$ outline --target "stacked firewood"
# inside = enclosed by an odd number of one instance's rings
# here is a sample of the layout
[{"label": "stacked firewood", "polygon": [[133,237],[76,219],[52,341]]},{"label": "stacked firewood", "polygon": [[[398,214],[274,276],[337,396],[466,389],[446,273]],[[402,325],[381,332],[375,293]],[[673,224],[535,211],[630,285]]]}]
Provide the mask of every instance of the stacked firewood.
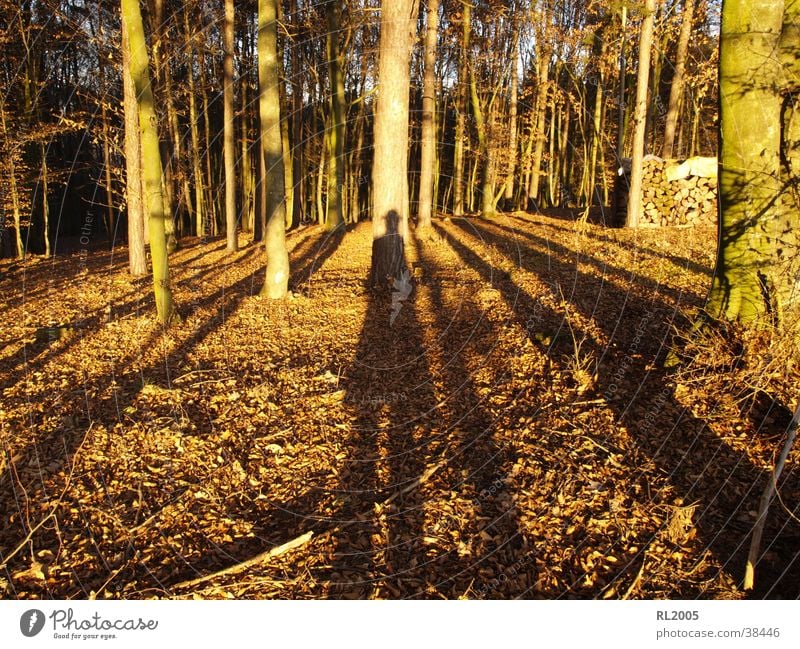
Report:
[{"label": "stacked firewood", "polygon": [[[693,158],[679,165],[674,162],[664,160],[655,156],[649,156],[644,160],[642,200],[643,204],[642,225],[670,226],[714,225],[717,217],[717,186],[715,162],[711,164],[712,159],[702,158]],[[705,161],[696,164],[692,161]]]}]

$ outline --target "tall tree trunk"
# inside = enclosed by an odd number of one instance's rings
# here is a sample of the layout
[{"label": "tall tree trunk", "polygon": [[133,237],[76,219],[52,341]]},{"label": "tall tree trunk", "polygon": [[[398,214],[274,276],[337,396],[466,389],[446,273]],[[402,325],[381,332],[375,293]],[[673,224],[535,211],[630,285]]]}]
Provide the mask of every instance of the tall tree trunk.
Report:
[{"label": "tall tree trunk", "polygon": [[684,0],[681,28],[676,55],[675,71],[672,79],[665,127],[663,157],[668,158],[673,158],[673,152],[677,122],[682,101],[684,83],[685,69],[689,40],[691,33],[694,9],[694,0]]},{"label": "tall tree trunk", "polygon": [[115,237],[115,217],[112,176],[110,148],[110,139],[111,139],[106,101],[108,95],[105,80],[105,67],[101,55],[99,63],[101,91],[104,96],[100,98],[101,110],[101,119],[103,135],[103,153],[105,205],[106,213],[105,223],[106,229],[109,235],[109,239],[113,245]]},{"label": "tall tree trunk", "polygon": [[40,142],[41,165],[42,201],[43,234],[45,249],[45,256],[49,258],[51,255],[51,248],[49,228],[49,197],[48,176],[47,153],[47,147],[43,141]]},{"label": "tall tree trunk", "polygon": [[171,291],[165,227],[165,217],[161,186],[162,172],[157,120],[149,71],[149,64],[143,25],[138,0],[121,0],[123,16],[129,38],[130,66],[138,107],[142,152],[144,193],[149,225],[154,289],[158,320],[165,325],[169,324],[176,315]]},{"label": "tall tree trunk", "polygon": [[420,181],[418,208],[418,225],[422,229],[431,227],[431,223],[433,207],[433,195],[435,155],[435,119],[436,97],[436,77],[435,70],[438,30],[438,22],[439,0],[428,0],[426,19],[426,29],[424,59],[424,72],[422,106]]},{"label": "tall tree trunk", "polygon": [[400,278],[405,268],[404,243],[408,236],[408,189],[407,164],[409,113],[410,61],[420,0],[384,0],[382,4],[378,80],[378,94],[374,125],[373,196],[373,241],[370,283],[373,287],[384,286],[389,278]]},{"label": "tall tree trunk", "polygon": [[201,168],[201,158],[196,97],[194,70],[194,38],[191,32],[188,3],[184,7],[184,19],[188,49],[187,56],[189,63],[189,67],[187,71],[189,91],[189,104],[190,132],[192,148],[192,169],[194,184],[195,207],[194,211],[195,221],[195,234],[199,237],[206,237],[206,216],[203,196],[204,192],[204,186]]},{"label": "tall tree trunk", "polygon": [[514,210],[514,196],[517,150],[517,122],[519,73],[518,66],[520,51],[520,42],[519,29],[516,19],[514,25],[514,41],[511,68],[509,111],[509,157],[506,172],[506,180],[504,196],[504,209],[509,210]]},{"label": "tall tree trunk", "polygon": [[656,0],[646,0],[640,36],[637,84],[637,91],[634,122],[635,126],[631,167],[630,188],[628,199],[628,207],[626,223],[627,227],[638,227],[642,210],[642,183],[644,150],[646,130],[647,100],[650,66],[650,56],[653,39],[654,23],[656,8]]},{"label": "tall tree trunk", "polygon": [[471,32],[471,5],[468,1],[463,4],[462,25],[462,38],[458,74],[458,97],[456,109],[457,114],[454,149],[453,200],[453,213],[457,216],[464,213],[464,185],[463,181],[464,171],[464,142],[466,134],[466,115],[468,104],[469,83],[468,74],[469,56],[468,52]]},{"label": "tall tree trunk", "polygon": [[720,129],[721,139],[719,181],[720,214],[718,258],[707,310],[712,316],[745,322],[761,321],[774,307],[775,287],[782,280],[775,275],[776,257],[774,226],[779,217],[781,124],[781,96],[776,87],[780,77],[779,62],[774,55],[778,50],[783,18],[783,3],[770,0],[726,0],[723,7],[721,28],[720,65]]},{"label": "tall tree trunk", "polygon": [[627,63],[626,55],[627,37],[627,7],[623,4],[620,11],[621,34],[619,60],[619,81],[617,135],[617,163],[620,163],[624,155],[625,131],[626,97]]},{"label": "tall tree trunk", "polygon": [[223,134],[225,181],[225,213],[227,250],[231,252],[238,251],[236,199],[235,131],[234,118],[234,91],[233,87],[234,65],[234,5],[233,0],[225,0],[224,7],[223,46],[224,51],[223,68]]},{"label": "tall tree trunk", "polygon": [[305,188],[303,126],[303,85],[304,73],[301,69],[300,52],[302,40],[302,34],[298,32],[302,23],[298,10],[298,0],[291,0],[290,8],[291,18],[297,26],[298,33],[291,49],[292,93],[292,146],[291,151],[292,173],[292,215],[291,224],[292,228],[298,227],[303,219],[305,208]]},{"label": "tall tree trunk", "polygon": [[[478,92],[476,76],[475,75],[474,64],[469,62],[469,86],[473,116],[478,137],[479,150],[478,154],[481,165],[481,214],[486,218],[492,218],[495,214],[493,197],[492,174],[493,163],[486,122]],[[489,101],[491,112],[493,102]]]},{"label": "tall tree trunk", "polygon": [[122,67],[125,135],[124,146],[125,151],[128,234],[129,271],[132,276],[139,277],[147,274],[146,253],[144,231],[145,222],[142,195],[141,143],[136,95],[130,68],[130,50],[126,25],[126,21],[122,21]]},{"label": "tall tree trunk", "polygon": [[547,106],[547,97],[549,86],[550,51],[543,47],[538,64],[539,69],[534,128],[535,143],[532,164],[531,186],[529,192],[531,198],[536,201],[539,195],[541,170],[546,138],[545,133]]},{"label": "tall tree trunk", "polygon": [[326,224],[327,230],[334,230],[343,224],[343,203],[342,196],[344,189],[344,125],[344,111],[345,107],[344,84],[342,69],[342,60],[339,43],[340,33],[340,3],[334,0],[328,0],[326,7],[327,33],[326,39],[330,89],[330,118],[328,126],[329,155],[327,193],[328,198]]},{"label": "tall tree trunk", "polygon": [[258,0],[258,37],[259,103],[262,154],[266,170],[266,196],[267,218],[265,233],[267,258],[265,282],[260,294],[272,299],[281,299],[287,295],[289,272],[289,261],[285,238],[286,211],[282,139],[280,125],[280,96],[278,66],[277,18],[279,0]]},{"label": "tall tree trunk", "polygon": [[600,73],[596,91],[594,111],[592,125],[592,144],[590,156],[590,169],[588,185],[587,207],[592,204],[597,193],[596,188],[597,161],[598,155],[602,149],[602,123],[604,91],[604,79],[602,73]]},{"label": "tall tree trunk", "polygon": [[203,110],[203,122],[205,175],[204,190],[206,210],[207,211],[205,233],[215,237],[218,232],[217,206],[214,197],[214,186],[212,173],[211,130],[211,116],[209,106],[208,86],[207,82],[206,67],[205,44],[200,49],[200,59],[199,63]]},{"label": "tall tree trunk", "polygon": [[[161,180],[165,219],[164,221],[168,252],[174,251],[177,246],[175,230],[175,175],[169,140],[171,139],[171,130],[168,122],[166,132],[166,138],[160,138],[160,153],[163,166]],[[155,0],[152,4],[153,11],[151,19],[153,44],[152,48],[153,66],[158,81],[165,81],[169,74],[169,57],[164,63],[162,56],[165,43],[163,31],[165,26],[164,13],[164,0]],[[170,101],[170,89],[164,88],[165,98]],[[164,75],[163,80],[159,75]]]}]

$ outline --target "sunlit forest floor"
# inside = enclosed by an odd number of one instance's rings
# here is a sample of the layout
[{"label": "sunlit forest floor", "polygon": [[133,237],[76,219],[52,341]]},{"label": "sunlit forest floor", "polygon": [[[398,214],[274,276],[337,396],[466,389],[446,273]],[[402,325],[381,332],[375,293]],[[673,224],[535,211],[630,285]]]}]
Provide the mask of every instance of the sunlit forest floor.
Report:
[{"label": "sunlit forest floor", "polygon": [[[3,447],[0,475],[0,592],[11,598],[225,597],[256,598],[737,598],[759,495],[789,419],[788,402],[727,393],[720,377],[736,365],[722,344],[673,372],[661,368],[674,333],[698,313],[709,285],[716,241],[714,229],[612,230],[550,217],[516,214],[496,218],[437,220],[432,234],[412,239],[406,249],[414,290],[401,285],[383,295],[365,289],[371,251],[370,223],[331,236],[318,226],[289,233],[293,297],[279,304],[259,298],[265,253],[255,244],[226,256],[223,241],[186,241],[171,259],[175,297],[184,322],[163,332],[154,320],[150,279],[130,280],[125,249],[1,264],[0,287],[6,303],[0,314],[0,437]],[[755,596],[797,598],[800,594],[800,525],[778,504],[770,512]],[[799,502],[796,451],[780,491],[784,503]]]}]

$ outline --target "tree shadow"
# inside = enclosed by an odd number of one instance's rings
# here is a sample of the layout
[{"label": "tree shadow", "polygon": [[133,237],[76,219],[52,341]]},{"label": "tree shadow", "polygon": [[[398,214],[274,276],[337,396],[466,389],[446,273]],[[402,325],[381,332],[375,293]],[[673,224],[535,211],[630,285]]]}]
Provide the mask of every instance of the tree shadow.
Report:
[{"label": "tree shadow", "polygon": [[[700,545],[698,567],[702,567],[704,552],[711,551],[720,566],[741,581],[749,536],[753,522],[750,512],[755,507],[766,474],[712,432],[705,421],[695,416],[675,397],[673,376],[656,367],[657,360],[663,355],[676,319],[676,310],[657,295],[640,296],[566,262],[575,253],[549,243],[548,255],[526,244],[526,240],[485,222],[469,223],[455,220],[446,232],[449,242],[466,263],[481,269],[484,276],[489,274],[484,262],[469,248],[491,247],[517,266],[535,274],[549,273],[544,283],[555,282],[562,286],[573,285],[572,293],[563,295],[574,310],[597,325],[607,339],[605,345],[592,344],[592,351],[598,355],[598,385],[596,389],[618,423],[634,433],[637,445],[670,480],[673,496],[685,505],[696,503],[692,525],[696,528]],[[761,570],[780,573],[782,586],[770,584],[771,596],[796,596],[796,581],[791,581],[800,571],[798,558],[785,550],[784,557],[775,552],[771,558],[776,570],[764,565]],[[702,596],[721,575],[717,573],[712,580],[675,584],[670,596]],[[529,300],[519,300],[517,291],[509,287],[501,290],[509,307],[516,312]],[[449,231],[455,228],[472,243],[468,246],[456,240]],[[676,500],[660,503],[674,513],[681,509]]]}]

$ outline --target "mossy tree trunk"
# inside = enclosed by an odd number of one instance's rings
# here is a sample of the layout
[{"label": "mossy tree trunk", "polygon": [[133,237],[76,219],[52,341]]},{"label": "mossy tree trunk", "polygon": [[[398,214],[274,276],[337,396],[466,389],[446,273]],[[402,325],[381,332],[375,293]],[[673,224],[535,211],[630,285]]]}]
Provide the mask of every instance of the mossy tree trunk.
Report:
[{"label": "mossy tree trunk", "polygon": [[168,325],[176,315],[170,285],[165,220],[166,216],[162,194],[162,171],[157,119],[149,71],[149,62],[139,0],[121,0],[123,21],[127,30],[130,58],[130,70],[137,99],[142,155],[142,174],[145,208],[148,219],[155,299],[158,319],[163,325]]},{"label": "mossy tree trunk", "polygon": [[378,94],[374,124],[373,197],[373,242],[370,284],[374,287],[385,286],[388,279],[399,278],[405,268],[404,243],[408,235],[408,150],[410,61],[419,7],[419,0],[384,0],[382,4],[378,80]]},{"label": "mossy tree trunk", "polygon": [[267,212],[266,217],[265,239],[267,258],[265,282],[260,294],[274,300],[287,296],[289,273],[289,261],[285,238],[286,209],[282,137],[280,125],[280,97],[278,67],[277,19],[278,13],[277,0],[258,0],[258,56],[260,133],[261,151],[264,161],[266,180],[265,195]]},{"label": "mossy tree trunk", "polygon": [[719,186],[720,208],[718,257],[707,310],[711,316],[751,324],[766,321],[779,315],[796,282],[795,275],[787,275],[787,266],[797,266],[796,232],[800,220],[796,209],[786,210],[784,205],[792,178],[781,177],[782,120],[781,61],[775,55],[781,44],[784,3],[771,0],[726,0],[723,6],[721,30],[720,68],[720,157]]}]

